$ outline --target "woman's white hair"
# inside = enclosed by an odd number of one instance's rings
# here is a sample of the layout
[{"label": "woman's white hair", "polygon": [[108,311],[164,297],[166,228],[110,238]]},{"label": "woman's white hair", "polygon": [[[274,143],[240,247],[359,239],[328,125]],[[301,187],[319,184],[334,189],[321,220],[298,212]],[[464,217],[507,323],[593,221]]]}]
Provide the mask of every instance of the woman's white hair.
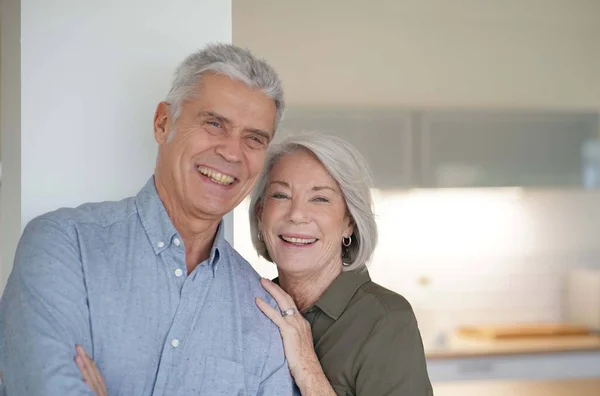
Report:
[{"label": "woman's white hair", "polygon": [[262,207],[271,172],[273,168],[283,156],[303,149],[315,156],[338,184],[342,193],[348,213],[354,227],[350,246],[346,247],[342,245],[342,259],[345,270],[352,270],[367,264],[371,259],[378,241],[378,233],[372,206],[372,199],[370,191],[371,181],[366,162],[357,149],[347,142],[340,138],[328,135],[310,133],[290,137],[271,147],[268,152],[264,169],[252,193],[249,212],[252,242],[259,255],[263,256],[267,261],[272,261],[266,246],[259,236],[258,221],[258,212]]},{"label": "woman's white hair", "polygon": [[283,115],[285,107],[282,84],[275,70],[262,59],[255,56],[249,50],[228,44],[210,44],[202,49],[188,56],[178,67],[175,73],[171,88],[165,100],[170,105],[171,115],[174,123],[180,115],[182,104],[187,100],[199,93],[194,91],[203,73],[211,72],[225,75],[234,80],[240,81],[252,89],[259,89],[268,97],[274,101],[276,108],[276,116],[274,130],[276,130]]}]

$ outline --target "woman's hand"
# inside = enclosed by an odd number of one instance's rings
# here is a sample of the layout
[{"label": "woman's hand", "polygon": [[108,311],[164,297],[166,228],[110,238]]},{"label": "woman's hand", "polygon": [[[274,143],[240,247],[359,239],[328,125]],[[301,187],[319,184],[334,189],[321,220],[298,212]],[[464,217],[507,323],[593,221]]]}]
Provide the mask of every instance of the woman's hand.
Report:
[{"label": "woman's hand", "polygon": [[323,371],[314,349],[312,334],[310,325],[298,310],[291,296],[277,285],[269,280],[262,278],[261,283],[276,301],[282,311],[293,309],[294,314],[284,316],[260,298],[256,298],[256,303],[263,313],[273,321],[279,328],[283,341],[286,358],[292,375],[303,395],[315,394],[324,395],[335,395]]},{"label": "woman's hand", "polygon": [[88,384],[96,396],[108,396],[108,395],[104,381],[94,361],[86,353],[82,346],[78,345],[76,347],[76,353],[75,361],[81,372],[82,373],[84,382]]}]

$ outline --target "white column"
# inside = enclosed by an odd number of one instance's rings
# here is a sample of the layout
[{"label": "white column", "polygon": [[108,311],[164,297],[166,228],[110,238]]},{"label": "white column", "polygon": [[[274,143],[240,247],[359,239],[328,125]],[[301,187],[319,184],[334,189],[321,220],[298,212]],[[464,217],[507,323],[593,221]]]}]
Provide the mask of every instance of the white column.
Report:
[{"label": "white column", "polygon": [[75,206],[85,202],[120,199],[135,194],[152,174],[156,153],[152,124],[155,107],[166,95],[175,67],[186,55],[210,42],[231,42],[231,0],[2,0],[2,159],[3,165],[1,215],[2,264],[0,268],[0,291],[11,268],[17,241],[26,223],[39,214],[64,206]]}]

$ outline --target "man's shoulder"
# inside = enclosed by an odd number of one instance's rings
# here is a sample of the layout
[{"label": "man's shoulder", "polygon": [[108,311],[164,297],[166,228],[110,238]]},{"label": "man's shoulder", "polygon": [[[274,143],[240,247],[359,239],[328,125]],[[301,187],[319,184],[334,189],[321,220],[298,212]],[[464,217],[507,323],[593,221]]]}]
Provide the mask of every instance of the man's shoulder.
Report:
[{"label": "man's shoulder", "polygon": [[240,280],[251,294],[256,297],[260,297],[274,307],[276,307],[276,302],[272,297],[262,286],[260,282],[261,276],[247,260],[235,249],[228,244],[227,252],[234,274],[238,280]]},{"label": "man's shoulder", "polygon": [[257,284],[260,277],[258,273],[246,259],[233,247],[226,241],[226,249],[228,257],[236,272],[240,275],[244,277],[248,277],[252,279],[255,279]]},{"label": "man's shoulder", "polygon": [[96,225],[102,227],[106,227],[117,222],[124,220],[136,212],[134,197],[130,197],[117,201],[111,201],[93,202],[85,203],[76,207],[63,207],[43,214],[36,217],[28,223],[28,228],[36,228],[44,224],[51,223],[66,230],[79,225]]}]

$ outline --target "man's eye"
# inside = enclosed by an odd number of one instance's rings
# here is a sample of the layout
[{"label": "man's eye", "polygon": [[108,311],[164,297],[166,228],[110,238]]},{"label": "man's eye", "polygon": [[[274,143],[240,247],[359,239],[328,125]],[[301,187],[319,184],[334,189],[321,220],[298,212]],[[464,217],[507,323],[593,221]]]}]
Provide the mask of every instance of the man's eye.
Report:
[{"label": "man's eye", "polygon": [[221,124],[219,122],[215,121],[208,121],[207,124],[209,124],[211,126],[218,128],[222,128]]},{"label": "man's eye", "polygon": [[260,148],[265,147],[265,142],[263,138],[255,135],[250,135],[252,136],[248,136],[248,145],[252,148]]}]

